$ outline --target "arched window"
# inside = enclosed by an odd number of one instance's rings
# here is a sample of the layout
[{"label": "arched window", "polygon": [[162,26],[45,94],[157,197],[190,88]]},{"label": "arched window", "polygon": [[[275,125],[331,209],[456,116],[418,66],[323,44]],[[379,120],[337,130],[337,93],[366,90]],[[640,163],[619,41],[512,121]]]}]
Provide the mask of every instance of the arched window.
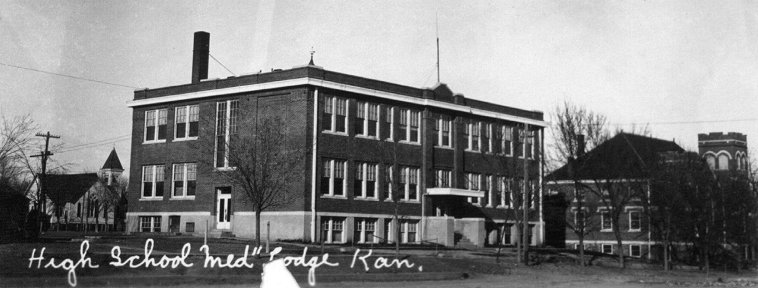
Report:
[{"label": "arched window", "polygon": [[737,154],[736,158],[737,170],[742,170],[743,168],[742,163],[743,165],[743,159],[741,154]]},{"label": "arched window", "polygon": [[728,170],[729,168],[728,162],[729,158],[726,154],[720,154],[718,157],[718,169],[721,170]]},{"label": "arched window", "polygon": [[711,155],[707,155],[706,157],[706,161],[708,165],[711,170],[715,170],[716,168],[716,160],[715,156]]}]

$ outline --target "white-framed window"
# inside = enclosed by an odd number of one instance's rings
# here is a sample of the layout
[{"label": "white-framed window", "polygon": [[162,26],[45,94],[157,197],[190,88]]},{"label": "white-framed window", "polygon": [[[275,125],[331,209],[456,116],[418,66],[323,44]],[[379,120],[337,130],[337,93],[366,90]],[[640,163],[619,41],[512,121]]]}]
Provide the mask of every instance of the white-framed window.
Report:
[{"label": "white-framed window", "polygon": [[356,162],[355,172],[356,171],[354,186],[354,193],[356,198],[377,199],[377,173],[378,165],[369,163]]},{"label": "white-framed window", "polygon": [[400,108],[400,123],[399,127],[400,137],[400,141],[415,143],[420,143],[420,113],[419,111]]},{"label": "white-framed window", "polygon": [[140,231],[143,232],[153,233],[156,232],[161,232],[161,216],[141,216],[139,217],[140,221]]},{"label": "white-framed window", "polygon": [[518,131],[519,131],[519,138],[522,144],[520,151],[519,157],[524,158],[525,153],[528,159],[534,159],[534,139],[536,136],[534,132],[530,130],[528,131],[523,128],[525,127],[520,127]]},{"label": "white-framed window", "polygon": [[419,168],[407,167],[401,167],[400,183],[401,187],[404,187],[404,196],[403,200],[408,201],[419,201]]},{"label": "white-framed window", "polygon": [[452,148],[452,132],[451,134],[452,121],[449,117],[445,116],[441,116],[435,123],[435,144],[437,147],[441,147]]},{"label": "white-framed window", "polygon": [[716,168],[716,157],[712,155],[706,155],[705,157],[708,165],[711,170],[715,170]]},{"label": "white-framed window", "polygon": [[393,221],[391,218],[387,218],[385,219],[384,220],[384,232],[383,237],[384,243],[391,243],[395,241],[394,236],[394,232]]},{"label": "white-framed window", "polygon": [[199,132],[199,105],[189,105],[185,106],[175,107],[175,116],[174,139],[188,140],[197,139]]},{"label": "white-framed window", "polygon": [[443,170],[439,169],[435,171],[436,179],[436,187],[443,188],[448,188],[452,186],[451,183],[452,171],[448,170]]},{"label": "white-framed window", "polygon": [[481,123],[479,122],[471,121],[467,124],[467,128],[465,130],[464,136],[467,140],[467,150],[472,151],[480,151],[480,131]]},{"label": "white-framed window", "polygon": [[500,206],[504,208],[510,208],[512,203],[513,198],[511,188],[512,183],[512,179],[507,178],[503,176],[500,176],[498,182],[500,194]]},{"label": "white-framed window", "polygon": [[392,141],[393,139],[394,128],[393,127],[393,118],[394,108],[386,105],[382,105],[380,110],[382,111],[383,118],[380,125],[380,129],[381,139]]},{"label": "white-framed window", "polygon": [[629,211],[629,231],[632,232],[637,232],[641,231],[641,212],[639,211]]},{"label": "white-framed window", "polygon": [[142,199],[162,199],[164,192],[164,182],[165,176],[164,165],[149,165],[142,167]]},{"label": "white-framed window", "polygon": [[483,152],[492,152],[492,124],[490,123],[485,123],[484,125],[484,129],[483,133],[481,137],[481,147]]},{"label": "white-framed window", "polygon": [[417,235],[419,221],[415,220],[400,220],[401,238],[401,243],[415,243],[419,242]]},{"label": "white-framed window", "polygon": [[214,156],[215,164],[216,168],[230,168],[229,157],[229,146],[232,136],[237,134],[239,106],[239,100],[228,100],[226,101],[220,101],[216,103],[216,141],[215,146],[216,152]]},{"label": "white-framed window", "polygon": [[158,109],[156,110],[151,110],[145,111],[144,142],[145,143],[154,143],[165,142],[167,134],[167,109]]},{"label": "white-framed window", "polygon": [[513,155],[513,127],[505,125],[503,125],[502,127],[501,125],[502,133],[501,144],[502,152],[504,155],[509,156]]},{"label": "white-framed window", "polygon": [[[464,182],[464,188],[468,190],[479,191],[480,187],[481,175],[476,173],[465,173],[466,178]],[[480,205],[480,198],[478,197],[468,197],[468,202],[476,205]]]},{"label": "white-framed window", "polygon": [[341,133],[346,134],[347,120],[347,100],[343,98],[330,96],[324,96],[324,109],[322,115],[322,130],[335,133]]},{"label": "white-framed window", "polygon": [[629,247],[629,256],[634,257],[641,257],[641,247],[640,245],[636,245],[630,244]]},{"label": "white-framed window", "polygon": [[183,163],[181,164],[174,164],[173,168],[172,197],[177,198],[182,198],[186,197],[190,198],[194,198],[196,191],[196,180],[197,170],[196,163]]},{"label": "white-framed window", "polygon": [[358,135],[368,137],[377,137],[377,133],[379,129],[378,115],[379,113],[378,105],[376,104],[357,101],[356,108],[356,120],[354,124],[355,134]]},{"label": "white-framed window", "polygon": [[385,165],[384,167],[385,171],[384,176],[384,187],[386,187],[386,199],[389,200],[393,200],[392,195],[392,191],[393,171],[393,166],[391,165]]},{"label": "white-framed window", "polygon": [[613,254],[613,245],[611,244],[602,244],[602,253],[607,254]]},{"label": "white-framed window", "polygon": [[375,237],[377,219],[373,218],[356,218],[355,221],[354,237],[353,241],[359,243],[377,243],[378,238]]},{"label": "white-framed window", "polygon": [[[574,217],[574,226],[576,230],[578,230],[585,225],[586,225],[586,213],[585,209],[579,210],[578,209],[573,211]],[[589,228],[589,227],[584,226],[585,230]]]},{"label": "white-framed window", "polygon": [[322,229],[321,240],[325,243],[344,243],[345,239],[344,226],[345,220],[344,218],[328,217],[322,217],[321,225]]},{"label": "white-framed window", "polygon": [[322,178],[320,188],[321,186],[321,194],[327,196],[335,196],[344,197],[346,188],[346,161],[333,159],[324,159],[322,162]]},{"label": "white-framed window", "polygon": [[493,194],[495,194],[495,186],[493,186],[493,178],[497,177],[492,175],[487,175],[485,179],[485,192],[487,195],[487,207],[494,207],[493,203],[500,203],[493,198],[495,198]]},{"label": "white-framed window", "polygon": [[601,231],[605,232],[613,230],[612,229],[612,221],[610,213],[608,210],[602,210],[600,214],[601,220]]}]

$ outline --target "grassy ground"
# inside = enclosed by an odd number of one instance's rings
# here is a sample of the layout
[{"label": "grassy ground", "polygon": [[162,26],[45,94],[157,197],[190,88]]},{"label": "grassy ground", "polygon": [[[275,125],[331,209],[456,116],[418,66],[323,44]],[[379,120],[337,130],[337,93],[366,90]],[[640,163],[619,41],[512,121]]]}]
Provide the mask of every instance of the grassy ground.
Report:
[{"label": "grassy ground", "polygon": [[[403,250],[399,256],[413,263],[413,267],[377,269],[373,266],[379,255],[389,260],[394,259],[394,250],[378,247],[367,260],[371,270],[365,272],[362,262],[358,261],[354,267],[350,267],[355,249],[350,247],[326,246],[323,251],[329,254],[329,262],[340,263],[337,267],[319,267],[315,273],[319,287],[459,287],[636,287],[705,286],[710,285],[741,286],[756,285],[757,281],[753,272],[738,274],[717,273],[707,277],[702,273],[695,271],[687,272],[683,271],[665,272],[654,269],[623,269],[593,266],[583,268],[563,259],[555,259],[527,267],[517,265],[512,253],[508,250],[497,265],[490,249],[473,253],[468,251],[423,249]],[[187,262],[195,264],[191,268],[137,268],[113,267],[107,264],[113,260],[110,255],[111,248],[116,245],[121,246],[122,258],[130,256],[144,256],[145,238],[131,237],[106,237],[91,240],[88,254],[101,268],[76,270],[79,286],[97,287],[114,285],[135,287],[180,285],[189,287],[250,285],[260,283],[261,264],[269,260],[249,257],[247,262],[255,264],[253,268],[203,268],[204,254],[199,249],[203,242],[203,238],[175,237],[156,238],[152,256],[158,260],[163,255],[177,256],[185,243],[190,243],[192,250]],[[66,286],[67,271],[60,269],[44,269],[28,268],[32,250],[46,247],[45,256],[49,258],[78,260],[81,240],[68,242],[28,243],[0,244],[0,287],[33,286]],[[210,253],[225,258],[229,253],[239,257],[250,242],[233,239],[209,239]],[[270,247],[279,246],[283,248],[282,256],[300,256],[306,246],[309,252],[306,258],[322,256],[321,247],[294,243],[276,243]],[[289,269],[301,283],[307,283],[308,267],[289,267]],[[360,257],[366,254],[368,246],[361,249]]]}]

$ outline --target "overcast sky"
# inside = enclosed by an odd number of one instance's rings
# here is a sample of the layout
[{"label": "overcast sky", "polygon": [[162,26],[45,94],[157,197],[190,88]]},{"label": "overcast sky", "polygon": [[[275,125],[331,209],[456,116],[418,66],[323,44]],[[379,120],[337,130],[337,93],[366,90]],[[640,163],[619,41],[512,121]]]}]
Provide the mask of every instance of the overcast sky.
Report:
[{"label": "overcast sky", "polygon": [[[687,149],[697,149],[697,132],[734,131],[748,134],[749,145],[758,145],[758,4],[753,1],[465,1],[411,1],[263,1],[254,1],[40,1],[4,1],[0,13],[0,114],[6,117],[30,113],[43,130],[61,135],[64,147],[52,158],[70,165],[70,172],[97,171],[114,145],[127,169],[130,155],[131,110],[125,105],[133,96],[133,88],[89,82],[8,67],[14,65],[128,86],[154,88],[191,82],[192,33],[201,30],[211,33],[210,53],[237,75],[307,64],[311,47],[316,50],[315,62],[325,69],[418,87],[429,87],[435,85],[435,14],[439,20],[441,79],[455,92],[473,98],[519,108],[544,111],[549,122],[554,107],[566,99],[609,116],[610,121],[628,130],[631,123],[649,124],[654,137],[673,139]],[[224,78],[231,75],[211,59],[209,78]]]}]

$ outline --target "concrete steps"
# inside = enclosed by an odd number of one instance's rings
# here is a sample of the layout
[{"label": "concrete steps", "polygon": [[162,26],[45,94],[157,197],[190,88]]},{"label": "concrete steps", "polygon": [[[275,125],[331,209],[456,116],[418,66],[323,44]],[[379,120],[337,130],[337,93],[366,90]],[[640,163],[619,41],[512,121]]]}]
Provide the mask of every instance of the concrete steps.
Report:
[{"label": "concrete steps", "polygon": [[214,229],[210,231],[209,232],[208,236],[212,238],[232,238],[236,237],[231,231],[227,230],[220,230]]},{"label": "concrete steps", "polygon": [[470,249],[477,249],[478,247],[472,242],[467,238],[465,236],[461,236],[461,238],[455,243],[455,247],[457,248]]}]

